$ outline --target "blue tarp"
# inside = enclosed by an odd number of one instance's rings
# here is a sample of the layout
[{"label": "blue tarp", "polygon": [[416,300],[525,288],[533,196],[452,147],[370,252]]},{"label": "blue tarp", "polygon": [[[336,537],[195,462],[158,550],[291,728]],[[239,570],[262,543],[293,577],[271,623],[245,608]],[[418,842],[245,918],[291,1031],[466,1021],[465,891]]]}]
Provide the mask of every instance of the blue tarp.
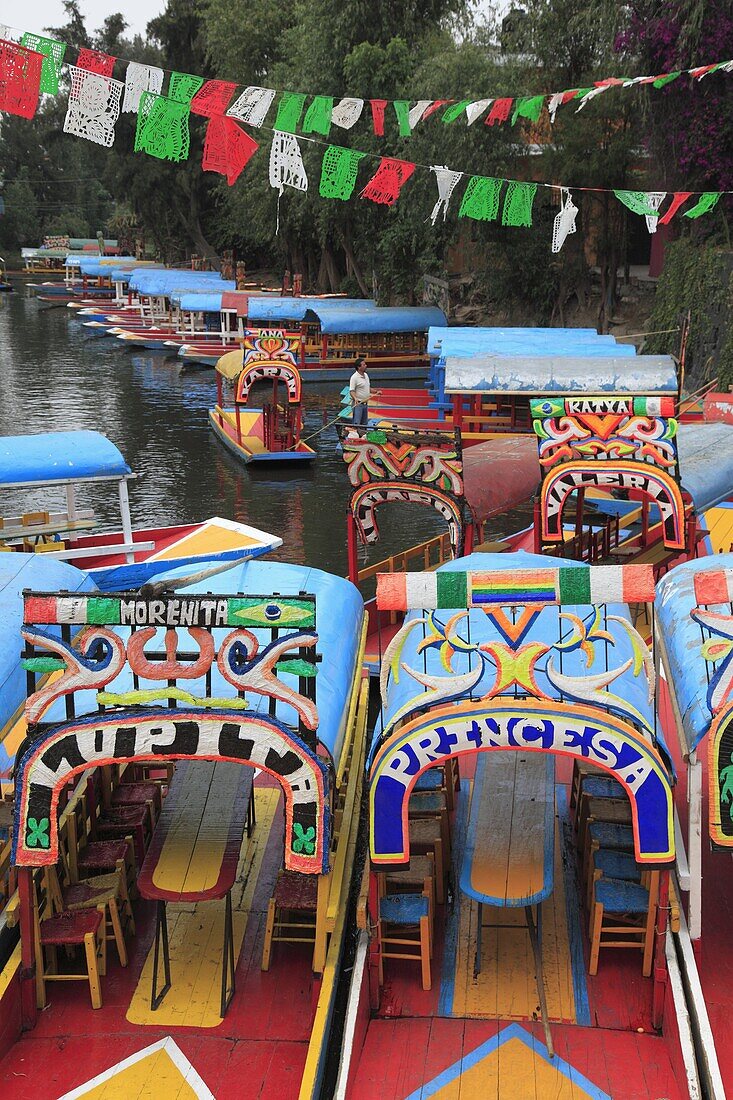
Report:
[{"label": "blue tarp", "polygon": [[[362,598],[356,588],[348,581],[316,569],[276,562],[253,560],[187,588],[177,589],[179,593],[205,592],[267,595],[271,594],[296,595],[304,592],[316,595],[317,652],[322,655],[316,678],[316,702],[319,718],[318,738],[329,750],[337,767],[344,739],[349,698],[356,666],[364,610]],[[211,694],[217,697],[231,697],[233,690],[213,665]],[[107,691],[122,692],[132,690],[132,678],[128,668],[106,687]],[[97,709],[94,693],[83,693],[76,701],[77,713],[89,713]],[[249,693],[248,700],[253,709],[266,714],[270,704],[266,698]],[[185,681],[183,686],[195,696],[205,694],[205,683],[202,679]],[[277,712],[288,724],[297,725],[297,714],[290,708],[278,703]],[[156,580],[185,576],[191,572],[190,565],[156,575]],[[64,706],[62,702],[53,705],[43,720],[64,720]],[[283,673],[283,681],[298,691],[298,677]],[[228,628],[214,632],[218,644],[228,632]],[[205,569],[205,563],[197,563],[196,570]],[[148,648],[155,649],[155,643],[152,639]],[[162,630],[157,641],[162,645]]]},{"label": "blue tarp", "polygon": [[269,297],[259,296],[250,298],[248,306],[248,320],[254,326],[265,326],[273,322],[298,322],[303,320],[307,311],[325,306],[332,310],[352,308],[359,311],[376,309],[376,303],[370,299],[319,299],[311,297]]},{"label": "blue tarp", "polygon": [[376,307],[368,309],[338,306],[336,301],[327,301],[311,307],[305,316],[305,320],[319,320],[321,331],[325,334],[386,333],[407,332],[424,332],[434,325],[445,324],[445,315],[436,307]]},{"label": "blue tarp", "polygon": [[459,356],[471,356],[482,354],[540,355],[544,354],[565,355],[582,346],[584,351],[589,346],[601,349],[612,347],[614,351],[600,351],[595,354],[617,354],[616,348],[628,349],[623,354],[635,354],[635,346],[618,344],[613,335],[598,335],[595,329],[536,328],[464,327],[434,327],[430,329],[428,337],[428,352],[432,357]]},{"label": "blue tarp", "polygon": [[689,423],[680,425],[678,431],[678,447],[680,478],[682,486],[691,496],[697,512],[700,513],[733,495],[733,425],[721,423]]},{"label": "blue tarp", "polygon": [[89,478],[119,478],[129,475],[131,471],[117,447],[101,433],[89,430],[51,432],[34,435],[0,436],[0,485],[9,486],[34,483],[52,483],[58,481],[77,481]]},{"label": "blue tarp", "polygon": [[445,361],[445,393],[521,393],[529,395],[564,394],[677,394],[677,380],[675,364],[671,356],[617,356],[614,351],[612,356],[573,355],[568,357],[552,356],[533,356],[507,357],[492,355],[465,357],[448,356]]},{"label": "blue tarp", "polygon": [[220,291],[237,289],[234,280],[224,281],[219,272],[198,272],[185,269],[149,268],[140,268],[135,270],[130,280],[130,288],[144,295],[166,295],[176,289],[199,288]]},{"label": "blue tarp", "polygon": [[[440,571],[496,570],[514,573],[520,569],[577,566],[577,563],[519,551],[512,554],[475,553],[440,566]],[[429,627],[420,625],[408,636],[400,658],[400,665],[410,666],[420,673],[444,677],[446,673],[438,647],[418,652],[418,647]],[[527,633],[525,640],[553,645],[559,637],[559,612],[576,614],[589,623],[593,613],[591,607],[551,606],[543,610]],[[645,676],[635,677],[628,671],[613,682],[610,690],[635,707],[653,728],[653,708],[648,701],[648,686]],[[469,611],[469,617],[456,624],[457,634],[473,643],[505,642],[503,637],[481,609]],[[387,722],[403,704],[424,693],[424,689],[402,669],[397,683],[390,677],[386,707],[382,718]],[[613,634],[615,645],[608,649],[609,668],[621,667],[633,654],[630,638],[620,624],[610,622],[603,626]],[[564,650],[562,657],[562,674],[578,676],[589,674],[584,653],[579,650]],[[537,684],[550,698],[559,699],[561,694],[544,673],[547,658],[540,658],[535,670]],[[477,654],[456,651],[452,659],[453,674],[458,675],[476,668]],[[481,677],[473,691],[473,697],[479,698],[492,687],[496,674],[495,666],[487,661]],[[629,620],[628,608],[624,605],[608,605],[608,612]],[[453,612],[444,610],[435,612],[436,619],[445,624]],[[378,721],[375,730],[375,743],[383,728],[382,721]],[[559,655],[556,651],[553,663],[556,670],[560,668]],[[597,661],[591,673],[602,671],[602,662]],[[409,613],[410,618],[420,618],[422,611]],[[571,635],[566,621],[565,627],[566,641]]]},{"label": "blue tarp", "polygon": [[[707,704],[708,678],[708,667],[701,653],[702,639],[700,626],[691,617],[691,612],[697,604],[694,592],[694,578],[697,573],[733,568],[733,554],[722,554],[684,563],[670,570],[657,584],[655,606],[657,626],[662,636],[669,663],[669,674],[678,705],[688,749],[692,752],[707,734],[713,717]],[[728,604],[720,607],[711,605],[711,610],[730,614],[730,609]]]},{"label": "blue tarp", "polygon": [[[67,590],[71,592],[94,590],[95,586],[87,573],[69,564],[48,558],[42,554],[0,553],[0,688],[0,737],[6,734],[6,725],[26,698],[26,674],[20,663],[22,642],[20,635],[23,614],[22,593],[25,588],[42,591]],[[0,741],[0,776],[6,775],[13,761],[7,750]]]}]

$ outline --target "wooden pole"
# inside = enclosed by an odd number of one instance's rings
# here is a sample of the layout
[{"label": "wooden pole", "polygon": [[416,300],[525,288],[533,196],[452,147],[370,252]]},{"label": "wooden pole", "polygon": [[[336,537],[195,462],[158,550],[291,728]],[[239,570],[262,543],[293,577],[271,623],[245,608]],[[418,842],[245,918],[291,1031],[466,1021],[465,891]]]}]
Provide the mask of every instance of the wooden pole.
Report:
[{"label": "wooden pole", "polygon": [[350,511],[347,515],[347,549],[348,571],[348,577],[354,584],[358,584],[358,563],[355,520]]},{"label": "wooden pole", "polygon": [[[33,900],[33,868],[23,867],[18,869],[19,915],[21,946],[21,1017],[23,1031],[34,1028],[37,1020],[36,972]],[[43,960],[39,960],[41,966]]]}]

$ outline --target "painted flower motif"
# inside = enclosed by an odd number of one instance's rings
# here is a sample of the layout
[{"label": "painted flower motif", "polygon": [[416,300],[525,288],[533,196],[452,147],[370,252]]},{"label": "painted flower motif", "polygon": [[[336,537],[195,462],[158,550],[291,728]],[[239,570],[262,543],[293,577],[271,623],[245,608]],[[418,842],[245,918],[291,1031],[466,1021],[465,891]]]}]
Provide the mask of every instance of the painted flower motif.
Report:
[{"label": "painted flower motif", "polygon": [[293,826],[293,830],[295,837],[293,841],[293,852],[300,854],[313,855],[315,851],[315,842],[316,832],[315,827],[311,826],[304,830],[302,826],[296,822]]},{"label": "painted flower motif", "polygon": [[48,817],[44,817],[39,820],[33,817],[29,817],[27,824],[27,832],[26,843],[29,848],[39,848],[48,849],[50,845],[49,828],[50,830],[50,821]]}]

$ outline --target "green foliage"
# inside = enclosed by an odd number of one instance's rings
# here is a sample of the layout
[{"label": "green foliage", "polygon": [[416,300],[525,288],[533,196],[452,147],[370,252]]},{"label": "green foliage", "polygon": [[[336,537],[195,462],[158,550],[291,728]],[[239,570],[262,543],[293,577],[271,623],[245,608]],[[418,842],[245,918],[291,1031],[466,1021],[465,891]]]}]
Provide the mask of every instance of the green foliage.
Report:
[{"label": "green foliage", "polygon": [[710,242],[702,243],[690,237],[684,237],[667,247],[664,270],[658,284],[653,312],[649,328],[661,334],[650,338],[646,350],[652,353],[678,353],[680,341],[679,331],[663,333],[667,329],[678,330],[689,311],[690,319],[686,358],[686,383],[689,391],[717,374],[721,388],[727,388],[733,381],[733,255]]}]

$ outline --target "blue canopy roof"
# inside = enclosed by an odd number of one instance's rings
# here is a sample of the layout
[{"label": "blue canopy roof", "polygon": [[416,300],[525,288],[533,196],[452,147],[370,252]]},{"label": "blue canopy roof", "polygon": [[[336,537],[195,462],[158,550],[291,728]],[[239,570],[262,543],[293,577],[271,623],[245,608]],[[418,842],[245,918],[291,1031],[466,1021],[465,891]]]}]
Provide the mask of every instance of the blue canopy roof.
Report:
[{"label": "blue canopy roof", "polygon": [[219,272],[201,272],[188,270],[160,268],[140,268],[135,270],[130,280],[130,288],[146,295],[166,295],[177,289],[198,288],[216,290],[232,290],[236,288],[236,282],[223,280]]},{"label": "blue canopy roof", "polygon": [[171,300],[184,311],[191,312],[198,312],[217,313],[221,311],[222,292],[198,291],[189,291],[176,291],[171,296]]},{"label": "blue canopy roof", "polygon": [[362,311],[376,309],[376,303],[370,299],[323,299],[312,297],[273,297],[257,296],[250,299],[248,306],[248,320],[254,325],[264,326],[273,322],[288,321],[303,321],[307,311],[326,306],[329,310],[350,309]]},{"label": "blue canopy roof", "polygon": [[[24,589],[51,591],[64,589],[73,592],[94,590],[95,586],[87,573],[63,562],[48,558],[44,555],[14,552],[0,554],[0,652],[0,738],[5,732],[4,728],[26,698],[26,672],[21,666],[21,647],[20,630],[23,612],[22,593]],[[12,755],[0,739],[0,776],[8,773],[13,761]]]},{"label": "blue canopy roof", "polygon": [[675,364],[671,356],[649,356],[617,355],[612,356],[574,355],[568,357],[552,356],[532,356],[510,357],[494,355],[468,357],[448,356],[445,360],[445,392],[450,393],[506,393],[543,394],[677,394],[677,380]]},{"label": "blue canopy roof", "polygon": [[680,477],[682,486],[691,496],[697,512],[700,513],[733,495],[733,425],[722,423],[690,423],[680,425],[678,429],[678,446]]},{"label": "blue canopy roof", "polygon": [[[708,667],[701,653],[702,640],[700,625],[691,619],[691,612],[697,605],[694,590],[694,578],[698,573],[733,568],[733,554],[722,554],[687,562],[670,570],[657,584],[655,610],[657,624],[667,656],[670,686],[676,697],[685,737],[690,753],[694,750],[708,733],[712,718],[707,702],[708,680]],[[729,605],[718,607],[711,604],[711,610],[730,613]]]},{"label": "blue canopy roof", "polygon": [[[208,592],[218,593],[299,595],[302,591],[316,596],[317,652],[322,656],[316,678],[316,703],[319,717],[318,738],[329,751],[337,767],[344,740],[349,699],[356,667],[364,610],[362,598],[356,588],[346,580],[309,567],[268,561],[252,560],[191,586],[177,590],[181,593]],[[220,697],[231,695],[232,690],[214,664],[211,671],[212,681],[210,694]],[[127,667],[107,688],[112,691],[128,691],[132,685],[132,675]],[[95,695],[90,692],[86,698],[77,699],[77,712],[86,714],[96,709]],[[297,713],[291,708],[278,703],[278,716],[289,724],[297,725]],[[268,713],[269,700],[253,693],[247,699],[254,710]],[[56,702],[44,716],[44,721],[63,720],[64,712],[63,702]],[[204,678],[186,681],[186,689],[195,695],[206,695]],[[190,564],[158,575],[155,580],[185,576],[191,572]],[[281,673],[285,683],[298,690],[298,678],[294,674]],[[229,629],[218,631],[219,641]],[[125,628],[118,628],[124,637]]]},{"label": "blue canopy roof", "polygon": [[320,322],[321,331],[325,334],[373,333],[406,332],[425,332],[433,325],[444,324],[446,319],[442,311],[435,307],[375,307],[366,309],[362,306],[358,308],[337,306],[338,300],[322,302],[310,308],[305,316],[306,321],[316,319]]},{"label": "blue canopy roof", "polygon": [[586,354],[601,355],[636,355],[634,344],[619,344],[613,335],[599,335],[595,329],[468,327],[431,327],[428,336],[428,353],[434,357],[471,357],[486,354],[521,356]]},{"label": "blue canopy roof", "polygon": [[77,481],[92,478],[120,479],[130,475],[131,471],[117,447],[101,433],[89,430],[51,432],[32,435],[0,436],[0,486],[8,487],[31,484]]},{"label": "blue canopy roof", "polygon": [[[519,551],[511,554],[475,553],[442,565],[440,572],[492,570],[511,572],[534,567],[548,569],[548,557]],[[420,673],[444,677],[446,673],[439,647],[417,650],[430,626],[419,626],[408,635],[400,655],[400,667],[410,666]],[[526,634],[525,640],[552,646],[559,640],[559,613],[572,613],[590,623],[593,613],[591,607],[549,606],[543,609]],[[643,674],[637,676],[629,669],[612,682],[610,691],[638,711],[651,729],[654,725],[654,711],[648,700],[648,682]],[[404,704],[422,695],[425,689],[404,671],[400,671],[398,683],[390,677],[386,706],[375,730],[375,743],[384,726]],[[456,625],[456,633],[473,644],[494,642],[503,643],[505,639],[481,609],[474,609]],[[634,653],[628,633],[619,623],[609,622],[603,626],[613,635],[615,645],[603,652],[603,647],[596,647],[596,656],[601,658],[590,671],[594,674],[602,670],[602,661],[607,660],[609,669],[620,668]],[[589,674],[585,654],[579,649],[564,649],[562,656],[562,675],[584,676]],[[535,668],[536,683],[550,698],[559,699],[562,695],[546,675],[547,658],[541,658]],[[452,658],[452,673],[457,676],[476,668],[477,655],[456,650]],[[496,674],[495,666],[487,661],[482,674],[472,693],[478,699],[492,687]],[[630,621],[628,609],[625,605],[608,605],[608,612]],[[575,562],[552,558],[552,567],[575,567]],[[434,612],[436,618],[444,625],[454,612],[448,611]],[[408,618],[421,618],[422,611],[409,613]],[[553,663],[555,668],[559,667],[559,655],[555,653]],[[623,709],[616,712],[625,717]]]}]

